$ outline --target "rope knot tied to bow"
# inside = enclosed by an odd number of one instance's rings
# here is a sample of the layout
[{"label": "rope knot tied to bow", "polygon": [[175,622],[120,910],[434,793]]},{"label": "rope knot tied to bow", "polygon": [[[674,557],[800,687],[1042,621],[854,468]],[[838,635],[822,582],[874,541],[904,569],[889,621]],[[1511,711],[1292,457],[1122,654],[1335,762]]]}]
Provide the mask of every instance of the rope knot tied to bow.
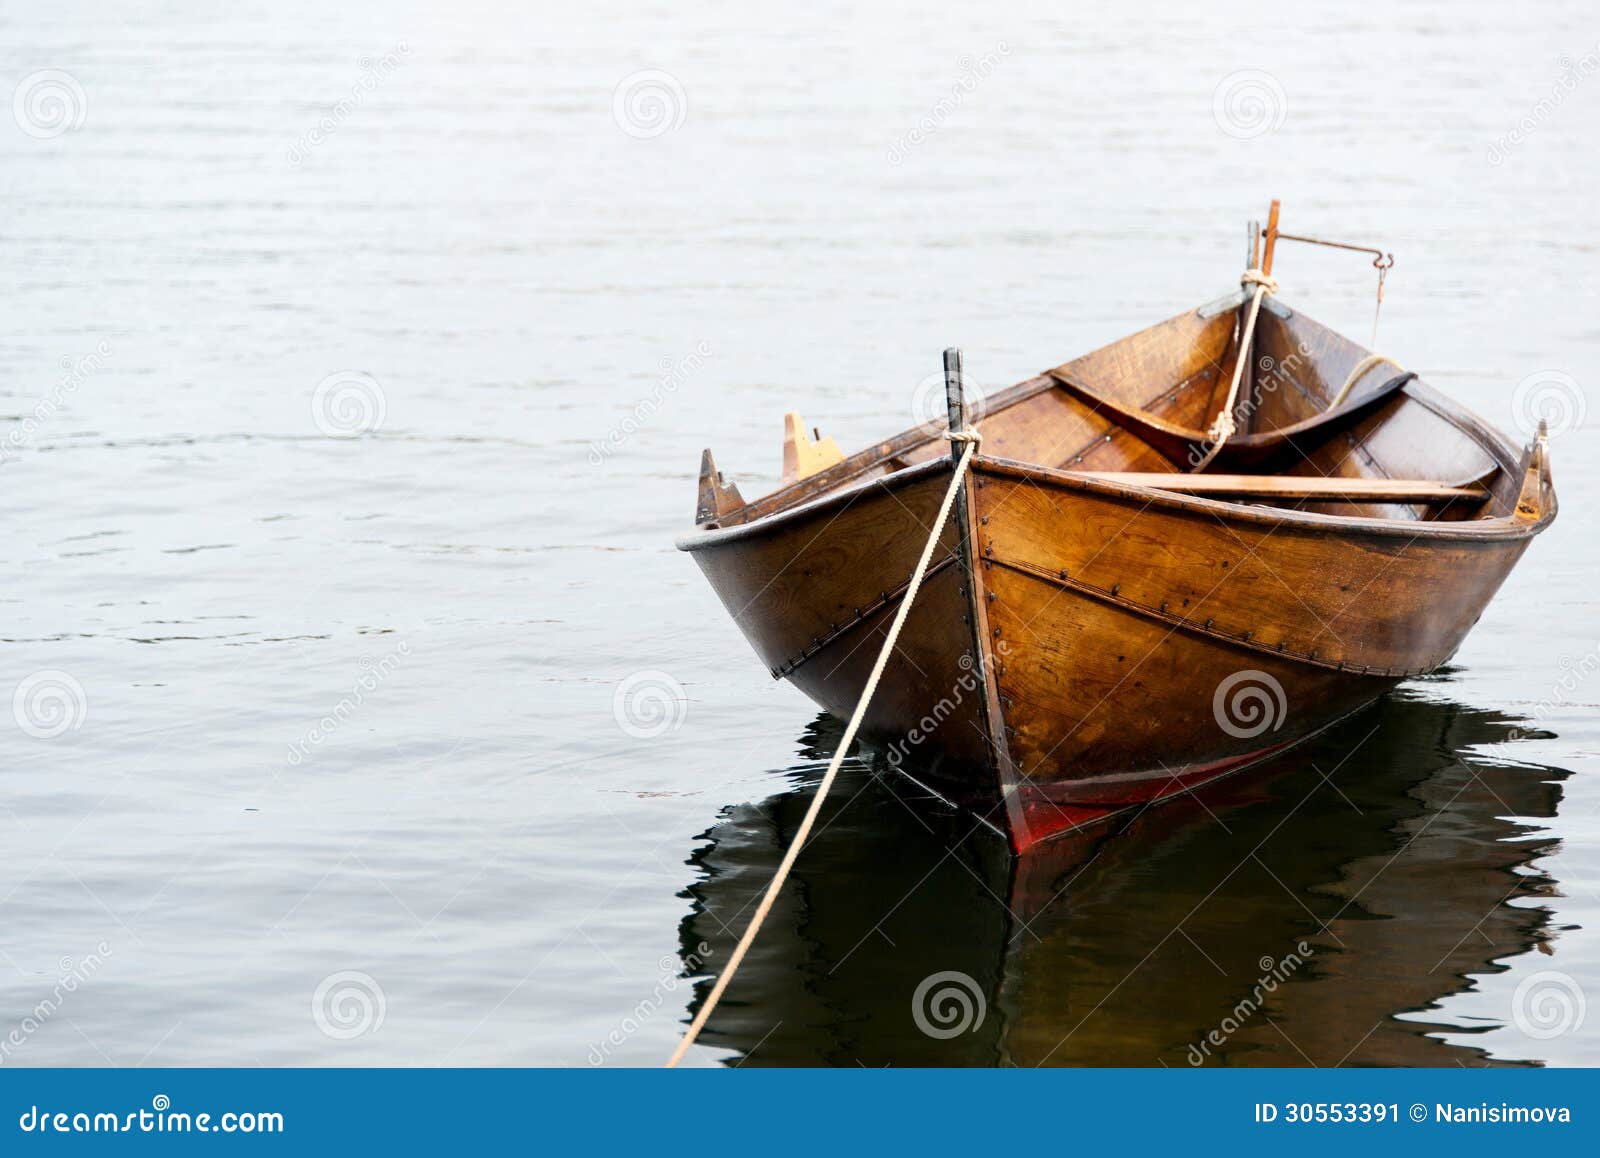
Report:
[{"label": "rope knot tied to bow", "polygon": [[1254,284],[1262,291],[1266,293],[1276,293],[1279,287],[1276,280],[1258,268],[1254,268],[1245,270],[1241,277],[1241,284]]},{"label": "rope knot tied to bow", "polygon": [[1232,412],[1225,410],[1218,414],[1217,418],[1207,432],[1208,440],[1219,445],[1224,442],[1236,432],[1236,425]]}]

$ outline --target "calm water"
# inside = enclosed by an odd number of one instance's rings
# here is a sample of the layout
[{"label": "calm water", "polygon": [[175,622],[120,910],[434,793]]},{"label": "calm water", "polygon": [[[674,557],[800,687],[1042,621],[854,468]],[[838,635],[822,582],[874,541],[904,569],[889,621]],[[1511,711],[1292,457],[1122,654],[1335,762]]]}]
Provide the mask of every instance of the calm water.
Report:
[{"label": "calm water", "polygon": [[[795,406],[849,450],[910,423],[913,394],[951,343],[990,390],[1225,291],[1241,265],[1244,221],[1282,196],[1286,226],[1394,248],[1381,347],[1521,439],[1536,392],[1562,409],[1552,453],[1564,507],[1446,672],[1416,683],[1279,766],[1147,815],[1134,830],[1011,864],[962,817],[853,766],[765,936],[694,1057],[704,1064],[1568,1064],[1600,1061],[1600,827],[1595,523],[1600,416],[1582,413],[1599,368],[1594,239],[1597,27],[1586,4],[1551,4],[1534,23],[1491,4],[1413,5],[1389,24],[1263,5],[1161,5],[1082,19],[822,8],[478,7],[170,4],[134,20],[121,6],[67,1],[0,13],[0,183],[6,340],[0,347],[1,480],[11,527],[1,620],[4,690],[15,692],[0,814],[0,1026],[4,1064],[654,1064],[666,1056],[697,991],[682,975],[717,970],[839,734],[797,692],[771,681],[671,538],[689,525],[702,446],[754,496],[776,483],[782,411]],[[1284,248],[1283,299],[1365,339],[1373,271],[1357,256]],[[941,1008],[966,1029],[930,1037],[912,1011],[944,972],[969,979]]]}]

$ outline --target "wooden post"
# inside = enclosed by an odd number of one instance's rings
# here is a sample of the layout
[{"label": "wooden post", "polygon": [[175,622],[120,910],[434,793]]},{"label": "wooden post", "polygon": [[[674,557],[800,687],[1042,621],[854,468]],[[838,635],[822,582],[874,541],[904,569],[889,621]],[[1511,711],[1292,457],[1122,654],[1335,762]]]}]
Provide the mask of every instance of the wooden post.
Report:
[{"label": "wooden post", "polygon": [[1267,276],[1271,275],[1274,258],[1274,252],[1278,234],[1278,226],[1281,202],[1277,199],[1273,199],[1270,206],[1266,230],[1264,249],[1261,267],[1262,272]]},{"label": "wooden post", "polygon": [[1247,262],[1246,269],[1252,269],[1259,268],[1261,244],[1261,227],[1259,221],[1252,220],[1248,223],[1247,236]]},{"label": "wooden post", "polygon": [[[952,516],[956,533],[955,551],[962,578],[961,594],[966,606],[963,619],[970,630],[969,655],[983,692],[980,702],[980,723],[1001,782],[1009,823],[1005,826],[1014,850],[1030,843],[1028,822],[1016,791],[1019,780],[1010,751],[997,679],[996,644],[987,617],[987,588],[983,572],[989,565],[980,552],[980,524],[974,514],[973,480],[970,474],[957,491]],[[954,347],[946,349],[943,354],[949,431],[967,430],[961,351]],[[959,463],[969,444],[959,440],[950,442],[953,470]]]},{"label": "wooden post", "polygon": [[[948,430],[955,432],[965,430],[965,411],[962,372],[962,357],[960,349],[952,347],[945,350],[943,356],[947,405]],[[952,441],[951,446],[952,461],[959,461],[965,444]]]}]

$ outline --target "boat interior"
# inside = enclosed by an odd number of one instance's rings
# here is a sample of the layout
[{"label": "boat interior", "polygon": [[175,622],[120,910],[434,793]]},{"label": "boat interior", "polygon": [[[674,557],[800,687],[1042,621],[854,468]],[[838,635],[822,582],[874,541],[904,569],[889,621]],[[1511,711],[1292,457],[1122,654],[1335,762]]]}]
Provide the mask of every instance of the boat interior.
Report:
[{"label": "boat interior", "polygon": [[[1400,368],[1267,295],[1262,298],[1234,406],[1235,432],[1208,462],[1212,427],[1228,397],[1251,299],[1250,287],[1141,331],[969,405],[968,419],[982,434],[980,454],[1066,475],[1220,501],[1356,518],[1440,522],[1513,517],[1525,496],[1534,447],[1522,455],[1502,436]],[[925,423],[846,458],[830,439],[809,437],[797,414],[786,417],[784,485],[770,495],[747,503],[717,471],[709,449],[703,457],[697,523],[704,529],[744,525],[950,454],[943,421]]]}]

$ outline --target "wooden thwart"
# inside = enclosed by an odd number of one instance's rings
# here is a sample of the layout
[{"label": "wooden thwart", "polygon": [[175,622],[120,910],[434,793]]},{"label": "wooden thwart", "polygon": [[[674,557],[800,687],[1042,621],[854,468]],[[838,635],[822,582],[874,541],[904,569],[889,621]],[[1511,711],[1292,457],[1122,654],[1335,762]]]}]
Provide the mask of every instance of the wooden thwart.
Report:
[{"label": "wooden thwart", "polygon": [[1190,495],[1365,502],[1446,503],[1461,500],[1481,502],[1488,498],[1487,489],[1477,484],[1456,485],[1426,480],[1300,476],[1269,476],[1135,472],[1076,472],[1068,472],[1073,477],[1161,489]]}]

